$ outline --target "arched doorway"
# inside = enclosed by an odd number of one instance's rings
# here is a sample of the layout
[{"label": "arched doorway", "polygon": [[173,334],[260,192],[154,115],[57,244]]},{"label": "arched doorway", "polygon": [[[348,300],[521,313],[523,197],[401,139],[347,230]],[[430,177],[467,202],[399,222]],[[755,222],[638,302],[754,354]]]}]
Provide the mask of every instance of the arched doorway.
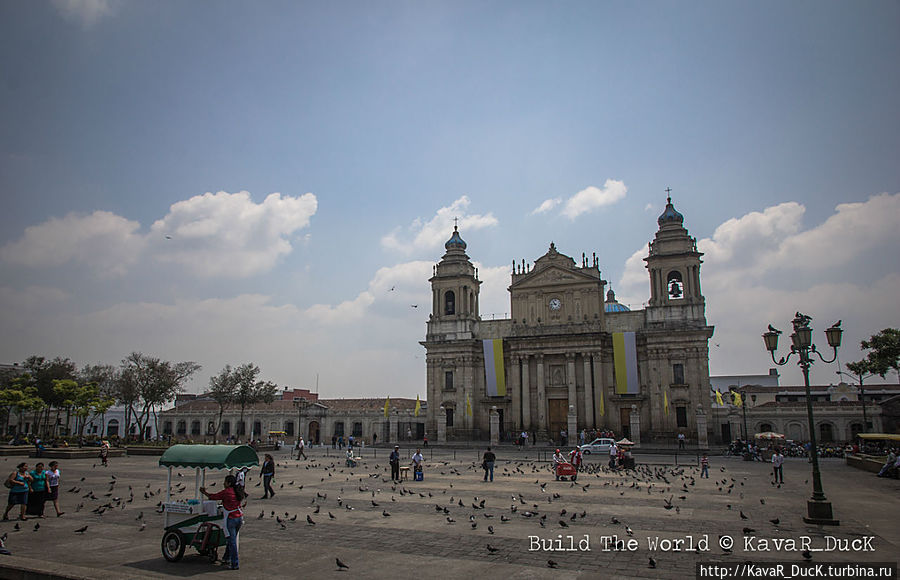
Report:
[{"label": "arched doorway", "polygon": [[310,421],[308,429],[308,442],[315,444],[320,444],[320,429],[318,421]]},{"label": "arched doorway", "polygon": [[820,443],[833,442],[833,431],[831,423],[822,423],[819,425],[820,435]]},{"label": "arched doorway", "polygon": [[107,424],[106,432],[106,436],[110,437],[119,436],[119,422],[115,419],[111,419]]}]

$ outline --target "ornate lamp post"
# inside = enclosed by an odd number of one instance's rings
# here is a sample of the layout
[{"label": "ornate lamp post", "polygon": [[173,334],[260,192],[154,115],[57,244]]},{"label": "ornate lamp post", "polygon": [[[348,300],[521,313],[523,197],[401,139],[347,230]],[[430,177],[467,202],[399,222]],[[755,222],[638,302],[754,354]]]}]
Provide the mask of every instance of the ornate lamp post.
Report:
[{"label": "ornate lamp post", "polygon": [[791,350],[787,357],[775,358],[778,342],[778,337],[781,333],[770,324],[767,331],[762,336],[774,363],[780,366],[785,365],[794,353],[798,355],[804,379],[810,438],[810,448],[813,476],[813,492],[808,504],[808,516],[803,518],[806,523],[826,525],[839,525],[839,521],[833,518],[831,503],[827,501],[822,486],[817,454],[817,443],[809,380],[809,370],[813,360],[810,353],[815,353],[822,362],[830,363],[836,360],[837,350],[840,346],[842,333],[840,321],[825,330],[828,345],[833,349],[833,357],[829,360],[824,358],[812,342],[812,330],[809,326],[810,317],[797,312],[792,322],[793,328]]}]

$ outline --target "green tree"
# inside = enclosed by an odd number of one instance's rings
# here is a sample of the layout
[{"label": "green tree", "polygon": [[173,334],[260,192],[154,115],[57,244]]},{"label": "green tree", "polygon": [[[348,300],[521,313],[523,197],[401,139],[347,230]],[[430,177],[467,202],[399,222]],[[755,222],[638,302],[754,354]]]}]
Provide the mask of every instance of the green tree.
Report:
[{"label": "green tree", "polygon": [[861,342],[862,349],[869,351],[865,357],[869,362],[867,371],[878,375],[883,378],[891,369],[898,374],[900,380],[900,330],[893,328],[887,328]]},{"label": "green tree", "polygon": [[142,441],[144,439],[145,429],[151,418],[157,422],[156,427],[158,434],[158,418],[156,414],[157,408],[173,400],[178,393],[182,392],[184,383],[202,367],[191,361],[174,363],[145,355],[138,352],[134,352],[123,360],[122,374],[126,377],[130,387],[136,388],[136,397],[129,404]]},{"label": "green tree", "polygon": [[[74,380],[76,376],[76,364],[67,358],[57,357],[51,360],[38,356],[32,356],[24,361],[23,366],[32,381],[31,385],[37,389],[37,395],[45,402],[44,406],[38,409],[31,409],[38,414],[35,418],[35,433],[41,432],[46,436],[49,431],[49,419],[54,407],[59,408],[62,402],[57,397],[54,387],[54,380]],[[43,424],[42,430],[36,426]]]},{"label": "green tree", "polygon": [[[235,368],[233,372],[236,384],[233,403],[240,406],[240,416],[239,425],[244,425],[244,413],[247,406],[261,402],[269,403],[274,400],[278,387],[275,383],[258,380],[260,372],[259,367],[252,363],[246,363]],[[250,438],[254,433],[251,428]]]},{"label": "green tree", "polygon": [[219,408],[218,419],[214,429],[214,438],[217,437],[222,424],[222,418],[226,407],[232,404],[235,400],[237,388],[237,383],[235,373],[230,365],[226,365],[218,374],[210,378],[209,385],[209,395],[217,404]]}]

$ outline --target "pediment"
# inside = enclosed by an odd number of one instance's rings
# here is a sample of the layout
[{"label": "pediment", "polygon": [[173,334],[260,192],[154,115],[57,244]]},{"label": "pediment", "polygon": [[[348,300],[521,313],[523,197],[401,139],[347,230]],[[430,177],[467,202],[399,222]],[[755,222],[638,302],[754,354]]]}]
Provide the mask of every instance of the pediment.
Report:
[{"label": "pediment", "polygon": [[510,289],[517,289],[536,288],[550,286],[568,285],[588,282],[592,284],[596,284],[598,279],[574,268],[566,268],[555,265],[549,265],[538,270],[534,270],[522,276],[511,285]]}]

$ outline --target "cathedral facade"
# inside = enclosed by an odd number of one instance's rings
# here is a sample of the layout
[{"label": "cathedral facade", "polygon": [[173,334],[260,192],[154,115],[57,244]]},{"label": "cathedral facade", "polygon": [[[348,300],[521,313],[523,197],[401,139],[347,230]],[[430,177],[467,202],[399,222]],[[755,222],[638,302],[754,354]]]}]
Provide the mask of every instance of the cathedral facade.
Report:
[{"label": "cathedral facade", "polygon": [[582,255],[580,264],[550,244],[548,252],[530,264],[513,262],[510,287],[510,319],[482,320],[479,313],[480,279],[466,252],[467,246],[456,227],[445,245],[446,252],[431,276],[432,308],[423,345],[426,349],[428,407],[426,429],[442,441],[510,438],[525,430],[538,442],[559,441],[564,434],[570,444],[581,429],[610,429],[640,444],[659,440],[674,441],[679,433],[703,446],[707,444],[706,410],[710,408],[708,357],[708,341],[714,330],[705,320],[705,303],[700,284],[701,253],[683,225],[683,217],[668,200],[645,259],[650,285],[650,301],[643,310],[630,310],[617,302],[601,276],[598,257]]}]

